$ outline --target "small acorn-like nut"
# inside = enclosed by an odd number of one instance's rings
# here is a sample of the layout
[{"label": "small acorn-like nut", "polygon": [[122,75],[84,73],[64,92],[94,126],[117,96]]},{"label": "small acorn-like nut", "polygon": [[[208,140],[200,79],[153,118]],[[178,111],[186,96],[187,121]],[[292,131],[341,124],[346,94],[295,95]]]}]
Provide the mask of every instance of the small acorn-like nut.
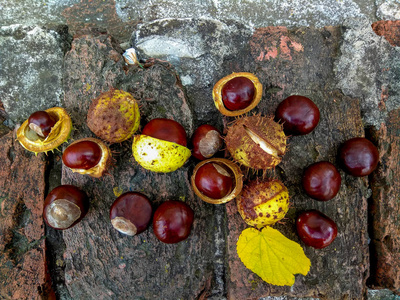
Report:
[{"label": "small acorn-like nut", "polygon": [[229,116],[237,116],[246,113],[254,108],[260,102],[262,95],[262,85],[256,76],[251,73],[243,72],[239,72],[237,73],[233,73],[219,80],[214,86],[212,94],[216,108],[224,115]]},{"label": "small acorn-like nut", "polygon": [[28,120],[24,121],[17,131],[17,138],[21,145],[27,150],[36,153],[52,151],[68,140],[72,129],[72,121],[65,109],[58,107],[54,107],[46,110],[34,113],[31,116]]},{"label": "small acorn-like nut", "polygon": [[65,166],[69,168],[74,172],[84,175],[88,175],[92,177],[97,178],[101,177],[107,169],[108,166],[111,160],[111,152],[108,146],[100,140],[95,138],[84,138],[73,142],[65,149],[62,156],[62,160]]},{"label": "small acorn-like nut", "polygon": [[238,118],[229,128],[225,140],[227,149],[230,153],[233,159],[239,163],[249,168],[265,170],[273,168],[280,163],[286,149],[286,144],[287,138],[284,133],[281,125],[273,121],[272,118],[265,117],[257,115]]},{"label": "small acorn-like nut", "polygon": [[287,188],[278,180],[270,180],[261,182],[255,181],[251,181],[247,186],[243,188],[241,195],[237,199],[237,207],[239,212],[243,219],[248,225],[260,228],[268,225],[272,225],[284,218],[289,208],[289,194]]},{"label": "small acorn-like nut", "polygon": [[176,170],[184,165],[191,155],[191,151],[186,146],[186,133],[182,125],[175,121],[168,119],[158,118],[150,121],[143,129],[141,135],[135,135],[132,146],[133,155],[136,161],[144,168],[150,171],[168,173]]},{"label": "small acorn-like nut", "polygon": [[45,200],[44,205],[43,217],[48,226],[59,230],[68,229],[76,224],[87,214],[89,207],[89,201],[87,195],[82,190],[75,186],[71,185],[62,185],[53,189],[48,195]]},{"label": "small acorn-like nut", "polygon": [[115,229],[124,234],[128,235],[133,236],[142,232],[147,228],[150,222],[152,215],[152,207],[150,202],[148,198],[144,195],[140,193],[136,192],[126,192],[118,197],[114,202],[110,209],[110,219],[112,224]]},{"label": "small acorn-like nut", "polygon": [[89,108],[87,116],[87,124],[90,130],[97,136],[110,143],[120,143],[130,138],[138,130],[140,123],[140,114],[138,104],[131,94],[121,90],[110,90],[110,91],[102,93],[99,97],[93,100]]},{"label": "small acorn-like nut", "polygon": [[[212,159],[205,160],[196,165],[191,178],[191,185],[196,195],[205,202],[213,204],[220,204],[229,202],[241,193],[243,185],[243,176],[238,165],[227,159],[221,158],[210,158]],[[226,190],[230,182],[231,186],[228,192],[223,192],[224,196],[222,197],[211,197],[215,191],[220,192],[219,190]],[[228,185],[224,183],[228,181]],[[207,193],[203,191],[210,191]],[[207,168],[210,167],[211,171]]]}]

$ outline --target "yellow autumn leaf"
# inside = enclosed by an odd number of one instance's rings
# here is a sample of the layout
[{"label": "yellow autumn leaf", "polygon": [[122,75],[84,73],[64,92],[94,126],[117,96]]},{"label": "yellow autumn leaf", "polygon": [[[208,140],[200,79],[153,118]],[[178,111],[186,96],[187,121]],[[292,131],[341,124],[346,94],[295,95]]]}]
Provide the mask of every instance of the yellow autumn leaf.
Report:
[{"label": "yellow autumn leaf", "polygon": [[267,226],[260,231],[254,228],[248,228],[243,231],[240,236],[237,243],[237,252],[239,257],[245,266],[259,276],[265,281],[271,284],[281,286],[286,285],[290,286],[294,284],[295,280],[294,274],[301,274],[306,275],[310,269],[311,263],[305,254],[301,246],[297,243],[288,239],[277,230]]}]

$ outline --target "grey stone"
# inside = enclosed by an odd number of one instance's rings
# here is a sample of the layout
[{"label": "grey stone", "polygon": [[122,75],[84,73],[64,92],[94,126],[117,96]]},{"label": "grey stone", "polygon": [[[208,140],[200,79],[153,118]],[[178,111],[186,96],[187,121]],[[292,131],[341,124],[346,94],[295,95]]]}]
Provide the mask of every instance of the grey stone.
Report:
[{"label": "grey stone", "polygon": [[250,28],[237,23],[226,23],[211,19],[163,19],[141,25],[135,34],[133,43],[143,58],[153,57],[167,60],[173,64],[178,70],[181,78],[182,84],[186,86],[195,84],[198,87],[203,87],[211,84],[215,74],[221,71],[224,58],[234,55],[237,51],[235,40],[239,39],[243,41],[247,40],[252,32]]},{"label": "grey stone", "polygon": [[400,100],[399,96],[400,86],[399,80],[400,72],[400,48],[391,46],[383,37],[376,35],[367,19],[360,19],[356,20],[350,20],[344,23],[345,29],[343,36],[343,43],[341,47],[341,55],[337,61],[335,70],[339,88],[347,95],[353,97],[360,98],[361,109],[363,118],[366,126],[374,126],[379,129],[382,122],[386,119],[387,113],[396,108],[400,107]]},{"label": "grey stone", "polygon": [[377,0],[376,2],[377,8],[377,12],[376,14],[379,19],[386,20],[399,20],[400,18],[400,2],[396,0]]},{"label": "grey stone", "polygon": [[184,18],[203,17],[224,20],[230,19],[252,27],[262,27],[272,25],[297,26],[311,26],[322,27],[328,25],[340,25],[345,19],[364,16],[371,20],[375,20],[375,7],[373,1],[354,1],[350,0],[336,1],[325,0],[319,1],[309,1],[305,0],[295,1],[259,1],[255,0],[243,1],[183,0],[185,1],[167,0],[152,1],[152,5],[139,1],[124,0],[116,1],[116,10],[121,19],[125,21],[132,19],[139,19],[145,21],[166,18]]},{"label": "grey stone", "polygon": [[400,296],[396,295],[394,295],[392,291],[385,289],[381,289],[383,290],[369,290],[368,293],[368,300],[400,300]]},{"label": "grey stone", "polygon": [[65,20],[62,14],[63,9],[79,2],[79,0],[68,0],[58,1],[56,0],[40,1],[20,0],[16,1],[0,0],[0,15],[1,25],[10,25],[14,24],[35,25],[62,24],[65,24]]},{"label": "grey stone", "polygon": [[21,122],[27,118],[35,111],[61,105],[63,96],[62,83],[63,51],[60,41],[60,35],[56,32],[52,30],[46,30],[42,28],[17,25],[0,27],[0,98],[9,117],[12,122]]}]

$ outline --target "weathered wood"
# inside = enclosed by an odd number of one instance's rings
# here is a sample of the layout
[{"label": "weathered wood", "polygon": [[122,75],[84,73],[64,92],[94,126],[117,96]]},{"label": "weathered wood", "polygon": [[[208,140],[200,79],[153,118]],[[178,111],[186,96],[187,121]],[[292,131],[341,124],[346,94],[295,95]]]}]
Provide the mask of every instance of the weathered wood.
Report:
[{"label": "weathered wood", "polygon": [[[250,42],[252,55],[257,64],[256,74],[265,85],[266,92],[258,107],[260,112],[265,115],[273,114],[279,102],[292,94],[298,94],[310,97],[320,107],[321,119],[317,128],[311,133],[305,136],[290,137],[289,148],[281,163],[271,176],[281,178],[289,190],[292,206],[284,223],[275,226],[289,238],[298,242],[304,247],[306,255],[310,258],[312,266],[308,276],[296,276],[296,283],[291,287],[279,287],[266,284],[256,275],[246,269],[239,259],[236,252],[236,243],[239,235],[246,226],[237,212],[235,203],[227,204],[228,226],[228,261],[229,265],[228,288],[228,298],[233,299],[257,299],[262,296],[271,296],[288,295],[299,297],[318,297],[332,299],[362,299],[366,293],[365,282],[368,276],[367,211],[368,183],[366,178],[354,178],[341,171],[342,185],[339,194],[333,199],[327,202],[319,202],[306,196],[301,186],[302,171],[309,165],[318,161],[328,160],[336,165],[336,153],[340,144],[349,138],[364,135],[358,100],[346,97],[335,89],[333,78],[333,64],[340,42],[340,28],[325,28],[320,30],[305,28],[291,31],[283,27],[258,28]],[[302,211],[316,208],[333,219],[338,224],[338,237],[329,247],[319,250],[304,246],[296,235],[294,223],[295,217]]]},{"label": "weathered wood", "polygon": [[45,158],[44,154],[35,155],[25,150],[16,139],[13,131],[0,138],[0,258],[0,299],[36,299],[53,295],[47,271],[44,236],[44,226],[42,216],[45,188]]},{"label": "weathered wood", "polygon": [[400,110],[394,110],[389,115],[386,124],[382,124],[381,129],[372,133],[373,138],[377,143],[380,154],[380,161],[377,171],[373,173],[371,185],[372,192],[370,225],[371,229],[371,254],[372,258],[371,265],[371,284],[376,287],[397,290],[400,288],[400,198],[400,180],[399,176],[400,172]]},{"label": "weathered wood", "polygon": [[[214,223],[211,209],[196,199],[190,188],[188,170],[193,167],[191,163],[177,171],[167,174],[157,174],[145,170],[135,163],[131,153],[131,140],[111,147],[116,164],[110,169],[110,176],[95,180],[83,175],[75,174],[64,168],[62,182],[81,186],[91,198],[91,207],[88,214],[81,223],[64,232],[66,272],[66,284],[73,299],[195,299],[203,293],[213,276],[213,229]],[[99,93],[112,87],[123,89],[132,93],[140,101],[143,123],[154,117],[169,117],[181,122],[190,134],[192,130],[192,117],[183,92],[177,80],[175,73],[168,64],[157,61],[149,62],[144,70],[135,68],[124,71],[122,57],[113,61],[116,52],[108,36],[101,35],[95,37],[83,36],[74,40],[71,51],[67,54],[65,76],[65,108],[71,112],[76,129],[71,137],[78,138],[92,135],[85,123],[88,105]],[[157,240],[151,228],[136,237],[125,236],[112,228],[109,218],[109,209],[118,194],[127,191],[141,191],[150,197],[154,209],[166,199],[175,199],[185,201],[195,210],[195,220],[191,235],[188,239],[177,244],[167,245]]]}]

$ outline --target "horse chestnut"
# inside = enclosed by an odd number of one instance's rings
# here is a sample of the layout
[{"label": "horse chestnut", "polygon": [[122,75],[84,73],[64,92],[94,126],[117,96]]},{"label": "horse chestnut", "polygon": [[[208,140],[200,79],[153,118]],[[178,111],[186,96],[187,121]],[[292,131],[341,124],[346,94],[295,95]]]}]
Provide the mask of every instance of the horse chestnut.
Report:
[{"label": "horse chestnut", "polygon": [[52,190],[45,199],[43,215],[45,222],[52,228],[61,230],[69,228],[78,223],[86,214],[89,208],[89,201],[86,194],[76,186],[70,185],[61,185]]},{"label": "horse chestnut", "polygon": [[120,143],[132,137],[133,134],[138,130],[140,123],[140,114],[138,104],[136,99],[134,99],[130,93],[120,90],[110,90],[110,91],[102,93],[99,97],[93,100],[90,105],[87,116],[87,124],[90,130],[97,136],[110,143]]},{"label": "horse chestnut", "polygon": [[340,174],[335,166],[329,162],[325,161],[321,161],[311,165],[305,170],[302,180],[302,184],[304,189],[308,196],[314,199],[322,201],[326,201],[331,199],[336,196],[340,188],[341,182],[341,178]]},{"label": "horse chestnut", "polygon": [[272,225],[284,218],[289,208],[289,194],[288,190],[280,180],[269,180],[264,182],[254,181],[250,181],[247,186],[243,189],[241,194],[237,198],[237,207],[239,212],[243,219],[248,225],[260,228],[268,225]]},{"label": "horse chestnut", "polygon": [[142,134],[145,135],[162,140],[172,142],[181,145],[185,147],[187,146],[187,141],[186,132],[182,125],[174,120],[162,118],[151,119],[151,121],[145,125],[142,131]]},{"label": "horse chestnut", "polygon": [[320,113],[318,108],[313,101],[306,97],[297,95],[292,95],[281,102],[278,106],[275,113],[275,120],[283,123],[283,127],[286,134],[291,135],[304,135],[310,133],[318,125],[320,118]]},{"label": "horse chestnut", "polygon": [[230,160],[222,158],[211,158],[213,159],[204,160],[197,164],[191,177],[191,184],[194,192],[200,199],[208,203],[215,204],[219,204],[226,203],[232,200],[241,193],[243,185],[243,174],[242,174],[239,166]]},{"label": "horse chestnut", "polygon": [[37,111],[30,115],[28,119],[28,124],[29,128],[35,132],[35,133],[41,137],[46,138],[49,134],[52,128],[56,124],[56,120],[48,113],[45,111]]},{"label": "horse chestnut", "polygon": [[248,116],[237,119],[229,128],[225,140],[227,149],[230,153],[235,161],[249,168],[265,170],[273,168],[280,163],[285,152],[287,139],[284,133],[281,125],[275,122],[270,118],[257,115],[252,116]]},{"label": "horse chestnut", "polygon": [[132,146],[132,150],[135,160],[145,169],[156,172],[171,172],[183,166],[184,163],[188,160],[191,155],[191,151],[187,147],[186,133],[183,127],[177,121],[166,119],[152,119],[143,129],[141,135],[135,135]]},{"label": "horse chestnut", "polygon": [[255,92],[255,88],[253,82],[249,79],[245,77],[236,77],[226,82],[222,89],[221,94],[223,103],[226,108],[233,111],[243,109],[249,106],[253,100]]},{"label": "horse chestnut", "polygon": [[339,149],[339,159],[345,171],[354,176],[359,177],[365,176],[371,174],[376,168],[378,164],[379,160],[379,153],[377,149],[373,143],[367,139],[361,137],[357,137],[346,141]]},{"label": "horse chestnut", "polygon": [[197,171],[195,177],[195,184],[199,191],[203,194],[210,198],[217,199],[223,198],[232,190],[233,182],[232,178],[229,172],[222,166],[216,163],[209,163],[200,167]]},{"label": "horse chestnut", "polygon": [[333,242],[337,235],[337,227],[335,222],[331,219],[322,213],[317,210],[310,210],[304,212],[300,214],[296,221],[297,232],[302,241],[307,245],[317,249],[321,249],[326,247]]},{"label": "horse chestnut", "polygon": [[157,209],[154,214],[153,221],[153,229],[156,236],[159,240],[163,242],[168,244],[177,243],[184,240],[189,236],[193,222],[194,216],[193,210],[189,207],[186,203],[179,201],[170,200],[163,203]]},{"label": "horse chestnut", "polygon": [[152,207],[150,202],[148,198],[144,195],[140,193],[136,192],[128,192],[121,195],[115,200],[110,209],[110,219],[112,224],[115,229],[124,234],[132,236],[140,233],[144,231],[148,226],[150,222],[152,214]]},{"label": "horse chestnut", "polygon": [[52,151],[68,140],[72,127],[72,121],[65,109],[58,107],[48,108],[46,111],[40,111],[32,114],[30,118],[24,121],[17,131],[17,138],[21,145],[27,150],[36,153]]},{"label": "horse chestnut", "polygon": [[97,178],[101,177],[106,170],[111,158],[111,151],[103,142],[98,139],[92,138],[84,138],[74,142],[65,149],[62,156],[62,160],[65,166],[69,168],[74,172],[85,175],[86,174],[91,176]]},{"label": "horse chestnut", "polygon": [[262,85],[256,76],[250,73],[244,72],[237,73],[233,73],[219,80],[215,85],[213,89],[213,97],[215,105],[222,114],[229,116],[237,116],[246,113],[252,109],[260,102],[262,95]]},{"label": "horse chestnut", "polygon": [[223,143],[220,133],[215,127],[207,124],[203,124],[196,129],[193,135],[192,140],[192,147],[193,145],[192,155],[196,158],[200,160],[204,160],[213,156],[222,147]]}]

